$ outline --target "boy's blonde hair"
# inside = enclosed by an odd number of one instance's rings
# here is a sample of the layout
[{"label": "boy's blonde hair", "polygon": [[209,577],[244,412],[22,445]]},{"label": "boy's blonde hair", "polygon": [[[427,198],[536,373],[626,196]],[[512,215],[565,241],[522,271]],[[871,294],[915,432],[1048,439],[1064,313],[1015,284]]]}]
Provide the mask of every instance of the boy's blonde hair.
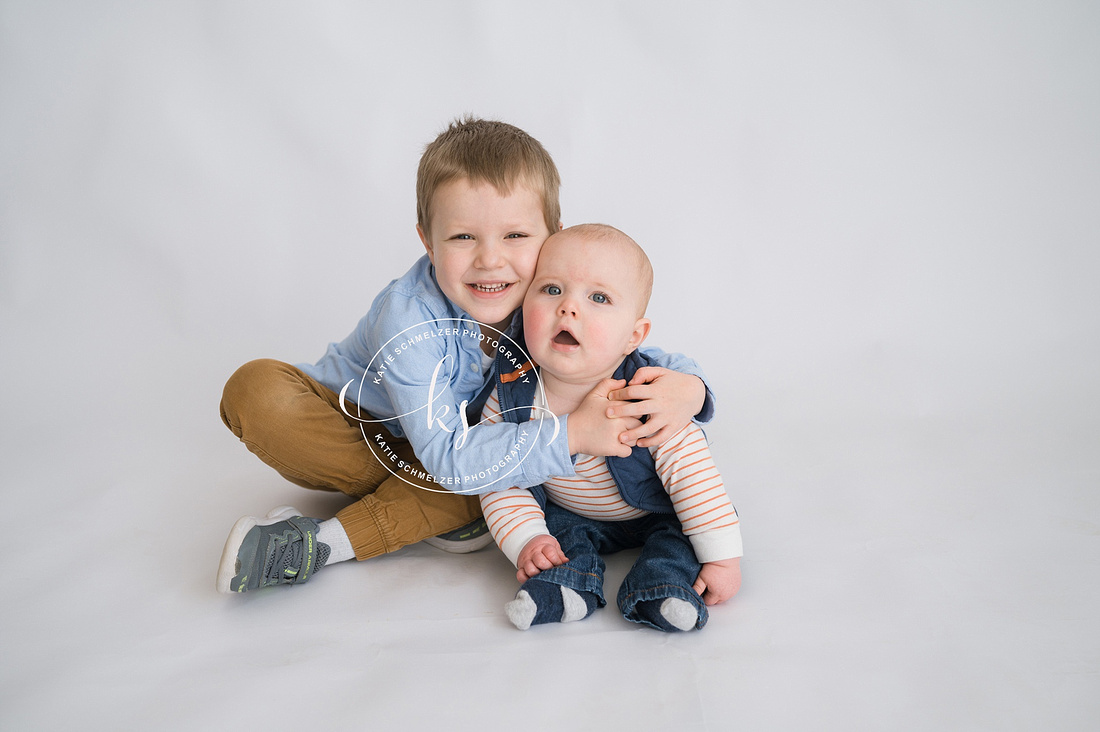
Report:
[{"label": "boy's blonde hair", "polygon": [[423,231],[429,232],[432,215],[432,198],[440,187],[456,178],[466,178],[472,183],[489,183],[502,195],[509,195],[519,181],[540,195],[543,202],[543,214],[548,230],[553,233],[559,229],[560,217],[559,189],[560,177],[552,158],[539,142],[519,128],[506,123],[467,116],[456,120],[433,141],[427,145],[419,163],[416,188],[417,204],[417,222]]}]

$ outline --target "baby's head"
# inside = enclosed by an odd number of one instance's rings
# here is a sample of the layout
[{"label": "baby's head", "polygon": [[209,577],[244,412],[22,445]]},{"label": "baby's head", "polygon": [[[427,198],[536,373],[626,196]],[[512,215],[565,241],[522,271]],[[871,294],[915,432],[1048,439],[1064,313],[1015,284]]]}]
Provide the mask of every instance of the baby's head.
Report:
[{"label": "baby's head", "polygon": [[644,317],[652,286],[652,267],[643,250],[627,235],[615,228],[600,224],[583,224],[565,229],[553,235],[543,244],[532,283],[523,304],[525,338],[530,354],[546,373],[574,383],[595,383],[613,373],[625,356],[643,342],[650,330],[650,321]]}]

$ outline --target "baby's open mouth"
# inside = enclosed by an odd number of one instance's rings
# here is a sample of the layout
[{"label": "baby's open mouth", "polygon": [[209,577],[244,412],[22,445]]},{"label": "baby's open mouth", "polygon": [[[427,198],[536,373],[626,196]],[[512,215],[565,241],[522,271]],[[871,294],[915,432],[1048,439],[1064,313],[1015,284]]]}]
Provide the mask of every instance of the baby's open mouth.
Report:
[{"label": "baby's open mouth", "polygon": [[572,346],[579,345],[579,343],[573,335],[566,330],[562,330],[556,334],[552,340],[555,343],[561,345]]}]

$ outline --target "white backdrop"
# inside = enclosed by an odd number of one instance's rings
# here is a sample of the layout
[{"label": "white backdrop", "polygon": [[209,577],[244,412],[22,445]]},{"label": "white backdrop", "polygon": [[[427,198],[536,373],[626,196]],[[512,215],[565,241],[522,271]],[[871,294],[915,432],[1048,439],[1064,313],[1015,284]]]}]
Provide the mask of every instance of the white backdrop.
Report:
[{"label": "white backdrop", "polygon": [[[1092,729],[1100,712],[1100,419],[1100,6],[1086,1],[914,2],[86,2],[0,0],[0,479],[5,575],[0,610],[0,728],[223,729],[280,722],[316,728],[562,729],[571,720],[584,729]],[[226,599],[212,589],[224,535],[237,517],[289,501],[315,515],[331,515],[340,503],[296,489],[255,460],[219,422],[220,387],[236,366],[257,356],[310,362],[353,327],[377,291],[418,257],[413,188],[419,151],[450,120],[465,113],[508,120],[542,140],[562,170],[564,222],[603,221],[627,231],[647,249],[657,269],[651,343],[694,355],[708,372],[721,412],[708,433],[745,527],[744,589],[699,634],[671,637],[627,625],[611,608],[582,623],[519,633],[502,616],[515,579],[496,550],[455,558],[418,545],[373,562],[336,567],[307,586]],[[612,558],[610,583],[622,577],[631,558]]]}]

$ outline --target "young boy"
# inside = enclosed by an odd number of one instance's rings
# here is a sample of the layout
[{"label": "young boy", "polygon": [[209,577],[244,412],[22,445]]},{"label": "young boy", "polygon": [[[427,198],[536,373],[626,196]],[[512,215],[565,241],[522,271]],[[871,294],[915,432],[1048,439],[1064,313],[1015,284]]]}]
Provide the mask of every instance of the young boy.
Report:
[{"label": "young boy", "polygon": [[[552,477],[535,489],[517,488],[480,496],[492,536],[517,567],[521,589],[506,607],[507,617],[521,630],[536,624],[579,620],[606,604],[602,590],[604,564],[599,555],[641,545],[642,553],[619,589],[618,604],[624,617],[668,632],[703,628],[709,616],[705,605],[724,602],[739,590],[742,548],[738,516],[728,498],[701,431],[691,423],[655,447],[634,449],[629,457],[576,455],[576,475]],[[523,308],[525,342],[538,368],[538,379],[513,379],[502,370],[497,394],[491,395],[484,410],[491,419],[518,422],[573,411],[597,382],[610,377],[627,379],[650,360],[636,350],[649,333],[650,323],[644,316],[652,284],[652,270],[647,257],[634,241],[613,227],[581,224],[552,235],[544,245]]]},{"label": "young boy", "polygon": [[[509,124],[468,118],[453,124],[426,147],[419,165],[417,183],[417,231],[427,253],[407,273],[384,289],[351,336],[331,345],[317,364],[296,366],[270,360],[253,361],[238,369],[225,386],[221,407],[223,421],[257,457],[302,487],[342,492],[356,500],[327,521],[303,517],[291,507],[274,508],[266,517],[245,516],[235,524],[226,542],[216,581],[220,592],[240,592],[270,585],[303,583],[325,565],[352,558],[364,560],[425,539],[449,551],[470,551],[489,542],[475,494],[510,485],[538,485],[550,475],[573,475],[572,452],[606,455],[629,453],[631,444],[661,439],[693,418],[709,419],[714,407],[692,361],[679,356],[658,355],[655,364],[680,370],[652,369],[640,373],[630,384],[606,385],[577,406],[565,421],[563,439],[526,445],[524,454],[502,471],[493,468],[516,444],[521,430],[514,424],[469,429],[485,400],[492,353],[514,355],[508,333],[519,334],[513,318],[524,299],[542,243],[559,225],[558,173],[550,156],[536,140]],[[645,425],[635,418],[648,413]]]}]

